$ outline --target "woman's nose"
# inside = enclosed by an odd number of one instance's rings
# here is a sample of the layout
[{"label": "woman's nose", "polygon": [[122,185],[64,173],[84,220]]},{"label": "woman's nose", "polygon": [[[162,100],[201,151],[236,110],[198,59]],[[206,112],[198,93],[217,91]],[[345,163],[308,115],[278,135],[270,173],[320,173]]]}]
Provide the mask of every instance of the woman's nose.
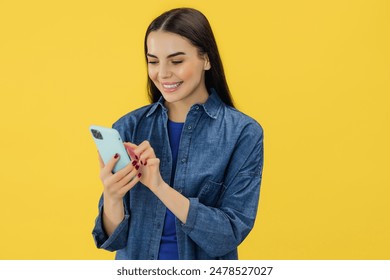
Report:
[{"label": "woman's nose", "polygon": [[163,64],[160,64],[158,75],[160,79],[165,79],[171,77],[172,74],[168,66]]}]

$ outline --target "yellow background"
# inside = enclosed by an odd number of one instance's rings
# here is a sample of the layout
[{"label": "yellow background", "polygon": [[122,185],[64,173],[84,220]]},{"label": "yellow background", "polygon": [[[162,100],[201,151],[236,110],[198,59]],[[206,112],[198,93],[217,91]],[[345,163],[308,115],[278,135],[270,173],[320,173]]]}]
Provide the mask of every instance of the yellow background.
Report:
[{"label": "yellow background", "polygon": [[0,156],[0,259],[112,259],[115,254],[96,249],[91,234],[102,187],[98,177],[97,153],[87,127],[92,124],[109,126],[122,115],[147,103],[146,92],[146,71],[143,54],[143,35],[150,21],[167,9],[183,6],[198,8],[209,18],[217,39],[231,89],[238,108],[261,123],[265,132],[265,163],[260,205],[255,228],[239,248],[241,259],[390,259],[390,178],[389,174],[390,142],[390,84],[390,2],[386,0],[348,0],[210,1],[47,1],[0,1],[0,116],[1,121]]}]

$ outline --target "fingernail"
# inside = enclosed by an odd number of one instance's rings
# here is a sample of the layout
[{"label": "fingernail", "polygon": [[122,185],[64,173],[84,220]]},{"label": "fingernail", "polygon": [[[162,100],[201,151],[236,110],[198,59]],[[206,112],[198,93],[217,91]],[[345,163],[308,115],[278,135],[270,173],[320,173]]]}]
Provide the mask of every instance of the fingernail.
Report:
[{"label": "fingernail", "polygon": [[145,161],[144,165],[146,166],[147,165],[147,161]]},{"label": "fingernail", "polygon": [[139,165],[137,165],[135,167],[137,171],[139,169]]},{"label": "fingernail", "polygon": [[139,159],[137,155],[135,155],[135,158],[138,160]]},{"label": "fingernail", "polygon": [[132,161],[132,164],[134,167],[137,163],[137,161]]},{"label": "fingernail", "polygon": [[144,162],[140,161],[141,164],[144,164],[142,163]]},{"label": "fingernail", "polygon": [[139,172],[137,176],[140,178],[142,176],[141,172],[140,174]]},{"label": "fingernail", "polygon": [[119,156],[119,154],[117,152],[114,157],[116,160]]}]

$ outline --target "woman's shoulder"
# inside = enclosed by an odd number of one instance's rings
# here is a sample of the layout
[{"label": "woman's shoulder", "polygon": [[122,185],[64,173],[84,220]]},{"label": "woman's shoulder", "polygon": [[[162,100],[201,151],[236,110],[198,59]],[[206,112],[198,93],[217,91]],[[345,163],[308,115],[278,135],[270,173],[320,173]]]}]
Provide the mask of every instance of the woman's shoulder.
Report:
[{"label": "woman's shoulder", "polygon": [[145,122],[152,118],[146,118],[152,112],[156,110],[157,103],[153,103],[139,108],[129,112],[118,119],[112,126],[114,128],[119,132],[124,142],[128,142],[126,141],[135,142],[134,138],[138,132],[142,131],[143,127],[148,127],[147,124],[145,126]]},{"label": "woman's shoulder", "polygon": [[139,108],[129,112],[119,118],[113,125],[113,127],[124,126],[128,126],[135,123],[139,122],[143,117],[147,115],[150,110],[155,106],[156,106],[156,103],[152,103]]},{"label": "woman's shoulder", "polygon": [[241,111],[235,108],[228,106],[224,106],[224,119],[230,127],[231,126],[232,126],[243,131],[245,133],[256,135],[262,135],[263,133],[263,129],[260,123],[255,119]]}]

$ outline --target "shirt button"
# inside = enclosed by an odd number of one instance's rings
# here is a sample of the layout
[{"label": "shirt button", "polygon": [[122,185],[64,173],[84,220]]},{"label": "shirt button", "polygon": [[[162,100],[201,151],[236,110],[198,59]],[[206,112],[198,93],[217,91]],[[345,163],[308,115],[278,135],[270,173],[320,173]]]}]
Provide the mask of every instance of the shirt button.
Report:
[{"label": "shirt button", "polygon": [[192,126],[190,124],[188,127],[188,130],[191,130],[192,128]]},{"label": "shirt button", "polygon": [[199,106],[196,106],[195,109],[198,110],[199,110]]},{"label": "shirt button", "polygon": [[184,158],[180,161],[183,163],[187,162],[186,161],[186,158]]}]

